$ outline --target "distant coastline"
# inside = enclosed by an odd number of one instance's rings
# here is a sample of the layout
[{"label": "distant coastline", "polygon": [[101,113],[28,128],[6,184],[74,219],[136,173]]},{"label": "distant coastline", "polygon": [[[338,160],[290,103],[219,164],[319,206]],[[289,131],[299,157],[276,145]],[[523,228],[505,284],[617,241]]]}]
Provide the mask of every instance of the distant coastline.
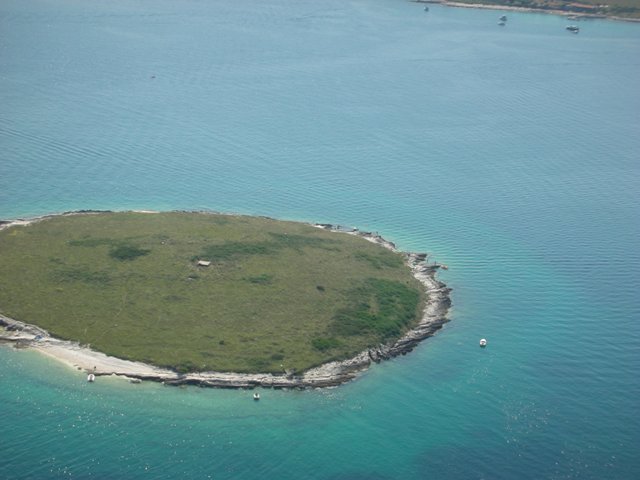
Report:
[{"label": "distant coastline", "polygon": [[[571,5],[581,5],[577,4],[567,3],[566,9],[559,9],[554,7],[530,6],[513,6],[487,2],[468,3],[444,0],[412,0],[416,3],[427,4],[437,4],[450,7],[501,10],[507,11],[537,13],[544,13],[568,17],[574,20],[583,19],[607,19],[619,21],[636,22],[640,22],[640,18],[620,16],[613,14],[597,12],[597,13],[586,11],[577,7],[572,9]],[[640,8],[638,12],[640,15]]]},{"label": "distant coastline", "polygon": [[[8,342],[17,348],[29,348],[61,361],[74,368],[96,376],[114,375],[128,378],[135,382],[143,380],[152,380],[171,385],[194,385],[223,388],[252,388],[256,387],[279,388],[315,388],[336,386],[352,380],[374,363],[408,353],[421,341],[433,335],[448,321],[447,314],[451,304],[450,289],[436,278],[436,272],[443,265],[427,263],[428,255],[423,253],[404,253],[406,263],[411,269],[413,275],[422,285],[427,298],[419,323],[402,337],[391,344],[370,348],[347,360],[330,362],[297,374],[288,374],[209,372],[181,373],[140,362],[135,362],[116,358],[80,345],[76,342],[63,340],[51,336],[45,329],[0,315],[0,341]],[[376,234],[355,229],[347,229],[328,224],[311,224],[316,227],[336,232],[356,235],[397,253],[395,245]],[[59,215],[46,215],[37,218],[0,222],[0,230],[19,225],[23,225]],[[64,215],[103,213],[103,211],[78,211],[59,214]],[[157,213],[147,210],[143,213]]]}]

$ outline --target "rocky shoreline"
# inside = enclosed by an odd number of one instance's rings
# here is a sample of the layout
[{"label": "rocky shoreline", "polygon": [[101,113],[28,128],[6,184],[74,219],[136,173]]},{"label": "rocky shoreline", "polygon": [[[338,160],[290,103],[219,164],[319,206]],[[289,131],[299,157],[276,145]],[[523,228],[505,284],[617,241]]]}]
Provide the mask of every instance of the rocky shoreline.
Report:
[{"label": "rocky shoreline", "polygon": [[[443,265],[427,263],[428,255],[424,253],[404,253],[406,263],[411,269],[414,276],[423,285],[427,298],[421,319],[417,326],[393,343],[368,349],[350,359],[327,363],[299,374],[255,374],[216,372],[204,372],[183,374],[146,364],[111,357],[74,342],[55,338],[42,328],[0,315],[0,341],[10,342],[17,348],[31,348],[64,362],[75,368],[97,376],[114,375],[126,377],[135,382],[142,380],[158,381],[168,385],[195,385],[222,388],[292,388],[296,389],[334,387],[354,379],[371,365],[410,352],[423,340],[435,334],[448,321],[447,314],[451,304],[450,289],[436,278],[436,272]],[[359,236],[398,253],[395,245],[377,234],[325,224],[313,224],[318,228]],[[49,215],[31,220],[20,220],[0,224],[0,230],[15,225],[23,225],[53,216]],[[61,215],[102,213],[93,211],[66,212]]]}]

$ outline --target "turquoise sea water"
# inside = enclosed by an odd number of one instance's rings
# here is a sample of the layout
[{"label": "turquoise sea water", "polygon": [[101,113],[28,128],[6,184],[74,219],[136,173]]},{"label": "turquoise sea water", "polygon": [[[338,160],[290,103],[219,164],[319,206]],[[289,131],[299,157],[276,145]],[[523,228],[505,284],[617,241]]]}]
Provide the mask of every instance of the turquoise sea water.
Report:
[{"label": "turquoise sea water", "polygon": [[[428,251],[451,268],[440,276],[454,289],[450,324],[407,356],[374,367],[358,380],[337,389],[314,391],[262,391],[262,401],[253,402],[250,392],[166,387],[104,378],[89,386],[83,375],[35,353],[0,348],[0,477],[4,478],[427,479],[640,479],[640,294],[640,156],[640,24],[582,20],[578,36],[565,31],[566,20],[550,15],[508,13],[508,26],[497,27],[499,12],[433,7],[429,11],[404,0],[107,0],[3,0],[0,4],[0,218],[15,218],[76,209],[208,209],[350,225],[379,232],[407,250]],[[488,349],[477,348],[481,336],[489,339]]]}]

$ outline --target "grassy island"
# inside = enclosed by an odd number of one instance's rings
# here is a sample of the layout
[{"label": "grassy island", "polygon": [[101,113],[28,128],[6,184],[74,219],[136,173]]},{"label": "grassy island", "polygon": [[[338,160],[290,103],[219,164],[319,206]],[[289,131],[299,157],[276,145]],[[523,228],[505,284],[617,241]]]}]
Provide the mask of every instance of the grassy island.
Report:
[{"label": "grassy island", "polygon": [[179,212],[161,213],[108,212],[52,216],[24,226],[12,226],[0,231],[0,314],[47,329],[53,336],[76,341],[113,356],[169,368],[182,373],[200,371],[281,373],[285,370],[300,372],[329,361],[349,358],[369,347],[397,339],[418,322],[425,300],[423,290],[400,255],[357,236],[332,232],[304,224],[254,217]]}]

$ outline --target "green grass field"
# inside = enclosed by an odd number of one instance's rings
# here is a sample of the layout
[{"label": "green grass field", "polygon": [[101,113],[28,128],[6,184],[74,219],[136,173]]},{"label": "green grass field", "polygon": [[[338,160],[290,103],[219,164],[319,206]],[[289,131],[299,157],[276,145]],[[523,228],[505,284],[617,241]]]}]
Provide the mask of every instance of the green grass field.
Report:
[{"label": "green grass field", "polygon": [[[373,345],[396,338],[417,322],[424,300],[421,288],[400,256],[356,236],[329,232],[303,224],[262,218],[179,212],[152,214],[126,212],[60,216],[0,231],[0,313],[45,328],[54,336],[78,341],[110,355],[185,371],[281,372],[293,369],[299,372],[334,359],[345,359]],[[196,266],[199,259],[213,262],[207,267]]]}]

